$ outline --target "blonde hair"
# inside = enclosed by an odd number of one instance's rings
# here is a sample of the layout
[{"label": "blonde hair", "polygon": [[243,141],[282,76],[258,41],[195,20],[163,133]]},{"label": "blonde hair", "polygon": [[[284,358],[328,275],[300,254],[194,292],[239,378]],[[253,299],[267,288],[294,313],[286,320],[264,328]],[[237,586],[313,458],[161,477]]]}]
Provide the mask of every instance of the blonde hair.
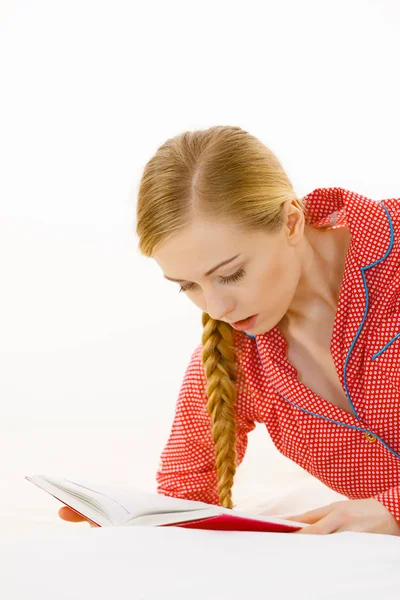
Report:
[{"label": "blonde hair", "polygon": [[[204,219],[222,218],[227,217],[248,231],[262,230],[266,232],[275,232],[283,226],[282,206],[288,199],[294,199],[302,205],[302,200],[298,199],[288,177],[276,156],[258,139],[239,127],[231,126],[215,126],[204,130],[187,131],[168,140],[160,146],[145,166],[138,192],[136,232],[140,241],[139,250],[143,255],[151,257],[157,246],[189,226],[196,215]],[[237,395],[237,357],[234,344],[234,330],[225,322],[212,319],[207,313],[202,312],[202,360],[207,381],[207,409],[211,418],[212,434],[215,445],[218,480],[218,493],[221,506],[232,508],[232,489],[237,465],[235,404]]]}]

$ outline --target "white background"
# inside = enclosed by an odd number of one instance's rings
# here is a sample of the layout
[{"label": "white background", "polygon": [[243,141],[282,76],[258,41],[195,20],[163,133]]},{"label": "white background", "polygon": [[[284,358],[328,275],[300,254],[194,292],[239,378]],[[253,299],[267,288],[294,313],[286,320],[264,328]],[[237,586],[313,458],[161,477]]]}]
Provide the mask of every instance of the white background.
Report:
[{"label": "white background", "polygon": [[[280,158],[300,197],[318,187],[340,186],[376,199],[400,197],[399,139],[400,133],[398,80],[400,8],[394,1],[365,1],[187,2],[55,0],[0,1],[0,528],[33,526],[82,527],[62,522],[56,515],[60,503],[24,480],[25,475],[36,473],[133,485],[155,491],[155,471],[172,423],[176,398],[191,354],[201,340],[201,312],[163,276],[156,262],[139,254],[135,232],[136,195],[143,167],[163,141],[187,129],[206,128],[215,124],[238,125],[260,138]],[[299,485],[323,492],[325,487],[275,450],[263,425],[249,435],[248,453],[238,471],[233,500],[265,506],[279,496],[278,513],[288,498],[295,506]],[[318,506],[326,502],[311,494],[303,499]]]}]

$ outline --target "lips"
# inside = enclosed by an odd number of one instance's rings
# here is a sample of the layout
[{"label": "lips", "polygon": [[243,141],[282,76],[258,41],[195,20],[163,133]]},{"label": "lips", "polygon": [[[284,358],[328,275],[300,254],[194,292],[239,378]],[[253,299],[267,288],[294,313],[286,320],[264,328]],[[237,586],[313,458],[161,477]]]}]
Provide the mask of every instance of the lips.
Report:
[{"label": "lips", "polygon": [[244,319],[231,323],[234,325],[240,325],[242,324],[253,316],[255,315],[250,315],[250,316]]},{"label": "lips", "polygon": [[257,320],[257,314],[254,315],[248,318],[235,323],[232,323],[231,326],[236,329],[241,331],[253,328],[254,327]]}]

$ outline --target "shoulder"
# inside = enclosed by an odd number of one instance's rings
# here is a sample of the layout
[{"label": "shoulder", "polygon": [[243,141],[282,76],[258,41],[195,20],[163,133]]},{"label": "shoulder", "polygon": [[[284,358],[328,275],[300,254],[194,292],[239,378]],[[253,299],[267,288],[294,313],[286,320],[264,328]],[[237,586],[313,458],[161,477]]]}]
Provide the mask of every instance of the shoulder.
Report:
[{"label": "shoulder", "polygon": [[397,237],[400,233],[400,198],[392,198],[388,199],[382,200],[378,203],[384,211],[387,222],[387,225],[389,228],[391,236],[395,236]]},{"label": "shoulder", "polygon": [[399,198],[395,197],[397,198],[390,198],[381,200],[378,202],[389,210],[391,215],[397,217],[398,220],[400,216],[400,196]]},{"label": "shoulder", "polygon": [[392,198],[380,200],[375,200],[348,192],[346,204],[346,215],[351,233],[351,244],[358,267],[364,271],[368,271],[368,277],[373,278],[376,273],[380,279],[382,272],[386,278],[400,275],[400,198]]},{"label": "shoulder", "polygon": [[[381,263],[381,267],[379,271],[386,274],[386,278],[390,275],[392,285],[390,286],[394,292],[394,287],[400,283],[400,198],[389,198],[377,202],[376,217],[375,221],[371,223],[371,230],[370,237],[365,236],[364,241],[364,246],[369,238],[371,246],[369,251],[374,250],[376,255],[372,256],[374,262],[371,266]],[[370,240],[373,235],[374,241]]]}]

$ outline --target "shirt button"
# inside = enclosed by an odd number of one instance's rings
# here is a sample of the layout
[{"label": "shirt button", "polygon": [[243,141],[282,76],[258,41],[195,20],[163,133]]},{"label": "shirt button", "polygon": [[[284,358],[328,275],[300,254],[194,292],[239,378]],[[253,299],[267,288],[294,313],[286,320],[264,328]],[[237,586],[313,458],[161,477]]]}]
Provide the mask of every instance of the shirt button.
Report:
[{"label": "shirt button", "polygon": [[373,442],[377,441],[377,437],[372,434],[368,432],[365,432],[364,434],[367,440],[371,442]]}]

